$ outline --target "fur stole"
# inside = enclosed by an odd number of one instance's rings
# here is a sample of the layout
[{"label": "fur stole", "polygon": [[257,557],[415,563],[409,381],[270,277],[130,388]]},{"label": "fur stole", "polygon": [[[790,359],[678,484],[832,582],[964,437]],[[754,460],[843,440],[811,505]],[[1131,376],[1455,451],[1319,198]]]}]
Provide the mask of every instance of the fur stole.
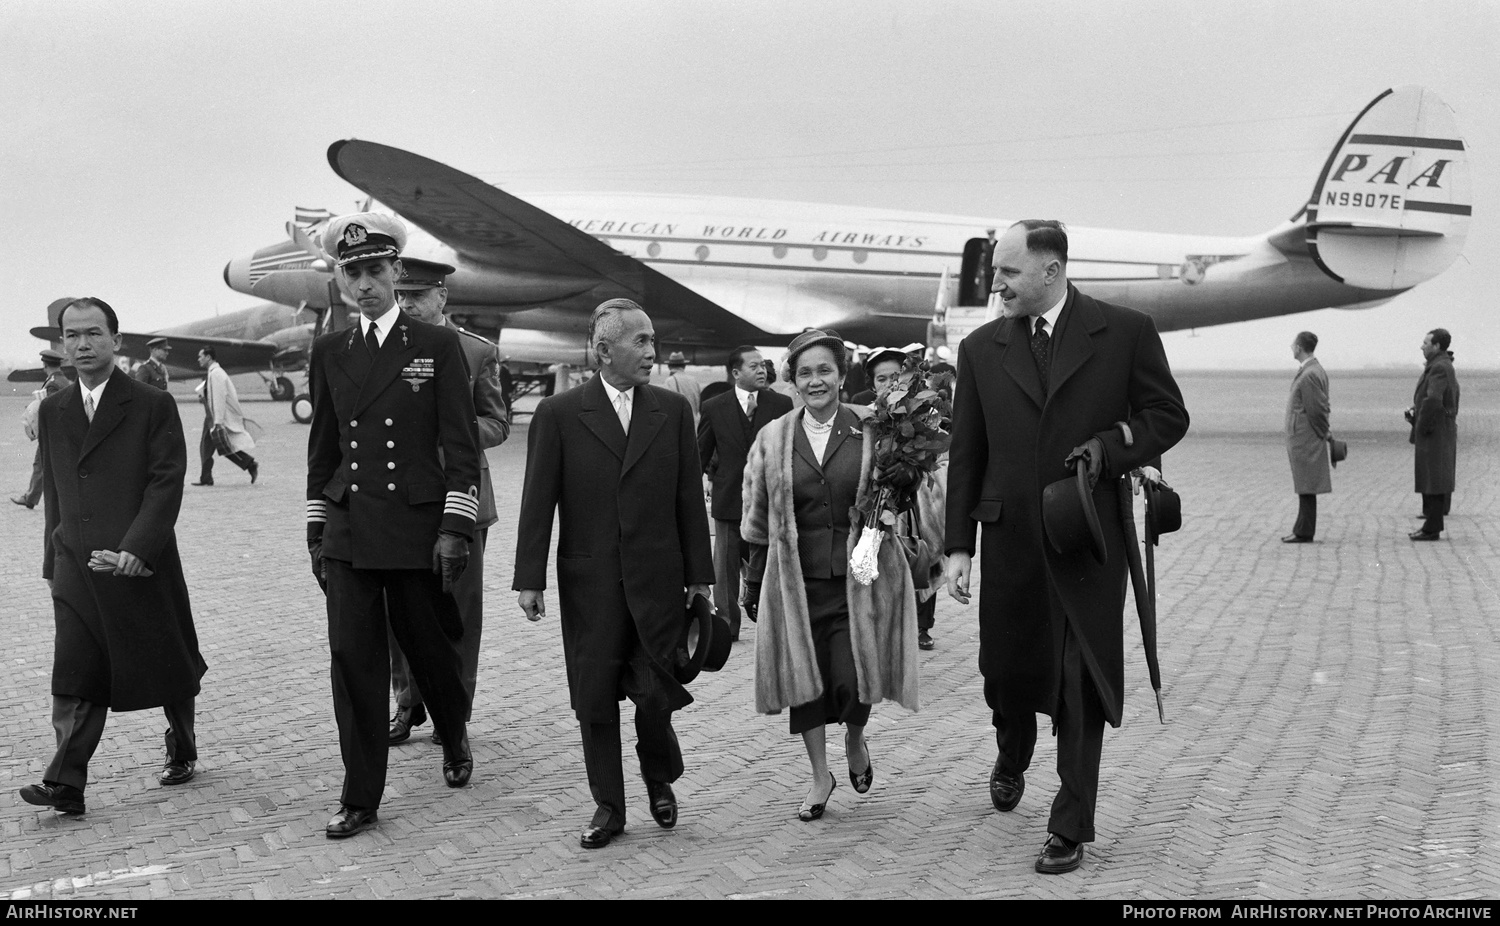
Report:
[{"label": "fur stole", "polygon": [[[759,432],[749,453],[743,483],[744,511],[740,531],[747,542],[768,547],[760,596],[756,640],[756,711],[774,713],[821,698],[823,689],[810,629],[809,612],[799,554],[793,502],[793,437],[805,412],[800,408],[773,421]],[[850,637],[857,672],[859,701],[872,705],[889,698],[914,711],[918,709],[916,606],[909,567],[898,545],[889,538],[879,548],[879,578],[867,588],[848,576],[846,586],[850,608]],[[857,498],[863,501],[869,489],[874,441],[865,430]],[[862,528],[858,513],[852,513],[847,552],[852,553]],[[845,406],[867,420],[868,409]]]}]

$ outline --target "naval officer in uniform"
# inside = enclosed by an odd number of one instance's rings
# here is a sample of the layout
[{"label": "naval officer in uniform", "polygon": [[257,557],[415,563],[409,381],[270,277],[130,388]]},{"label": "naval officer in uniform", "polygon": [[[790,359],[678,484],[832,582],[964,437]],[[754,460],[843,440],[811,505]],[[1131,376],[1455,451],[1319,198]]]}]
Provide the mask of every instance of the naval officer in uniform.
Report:
[{"label": "naval officer in uniform", "polygon": [[[469,564],[455,585],[453,594],[463,626],[463,635],[458,642],[461,672],[472,714],[481,638],[483,601],[483,561],[489,527],[498,519],[488,458],[483,451],[501,445],[509,435],[510,423],[499,375],[500,357],[496,344],[457,326],[443,314],[447,299],[446,277],[456,269],[449,265],[412,258],[402,259],[402,273],[395,286],[397,307],[418,321],[450,329],[459,334],[477,418],[479,442],[480,492],[474,538],[469,547]],[[389,740],[393,745],[408,740],[412,728],[424,722],[426,714],[421,692],[393,635],[391,641],[391,686],[398,707],[389,729]],[[441,734],[433,733],[434,742],[441,743]]]},{"label": "naval officer in uniform", "polygon": [[443,742],[443,776],[450,787],[463,787],[473,772],[465,721],[468,705],[454,642],[463,632],[451,591],[465,569],[475,528],[480,482],[477,426],[462,350],[455,332],[414,321],[394,304],[407,230],[399,219],[370,212],[338,217],[326,228],[321,245],[335,265],[340,288],[360,309],[358,324],[320,337],[311,350],[309,379],[313,410],[308,449],[307,536],[313,572],[326,593],[333,697],[346,776],[339,811],[325,828],[328,838],[348,837],[374,826],[386,779],[389,658],[387,620],[409,662]]}]

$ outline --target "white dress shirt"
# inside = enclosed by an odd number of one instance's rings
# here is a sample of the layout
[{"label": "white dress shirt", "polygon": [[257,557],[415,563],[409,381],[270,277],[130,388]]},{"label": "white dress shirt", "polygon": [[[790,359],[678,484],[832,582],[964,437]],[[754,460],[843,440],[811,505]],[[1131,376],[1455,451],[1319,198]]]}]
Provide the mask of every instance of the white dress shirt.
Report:
[{"label": "white dress shirt", "polygon": [[367,338],[370,326],[375,325],[377,341],[382,347],[386,338],[390,334],[399,313],[399,307],[393,304],[387,311],[376,319],[372,320],[361,314],[360,319],[362,337]]},{"label": "white dress shirt", "polygon": [[599,373],[601,383],[612,406],[620,418],[622,427],[628,436],[629,428],[629,422],[633,412],[633,387],[629,390],[624,391],[616,389]]}]

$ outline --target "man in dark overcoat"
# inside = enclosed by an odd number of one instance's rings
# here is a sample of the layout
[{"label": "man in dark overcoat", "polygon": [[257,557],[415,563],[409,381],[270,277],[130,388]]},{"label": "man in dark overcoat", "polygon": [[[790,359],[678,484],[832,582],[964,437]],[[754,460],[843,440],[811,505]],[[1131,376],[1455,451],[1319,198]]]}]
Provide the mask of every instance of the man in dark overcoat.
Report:
[{"label": "man in dark overcoat", "polygon": [[[395,287],[398,307],[417,321],[448,328],[458,334],[466,365],[475,410],[480,453],[480,490],[474,537],[469,546],[469,564],[454,584],[453,596],[464,629],[458,645],[461,673],[469,703],[466,721],[472,714],[482,636],[484,563],[489,527],[498,520],[490,465],[485,451],[503,443],[510,433],[510,421],[498,372],[501,366],[497,345],[454,324],[443,312],[447,302],[446,277],[456,270],[451,265],[412,258],[402,259],[402,273]],[[389,727],[389,740],[393,745],[408,740],[412,728],[425,720],[425,708],[421,691],[397,642],[391,634],[391,686],[397,709]],[[441,743],[441,735],[433,733],[434,742]]]},{"label": "man in dark overcoat", "polygon": [[113,363],[120,343],[117,315],[104,301],[90,297],[71,301],[59,316],[64,352],[78,371],[78,382],[46,398],[40,407],[39,436],[43,458],[45,518],[43,575],[52,591],[56,635],[52,688],[57,750],[40,783],[20,790],[26,802],[76,814],[84,813],[88,763],[101,738],[108,712],[163,708],[167,718],[166,765],[157,778],[163,784],[181,784],[193,778],[197,758],[193,707],[206,666],[200,654],[174,533],[186,471],[186,449],[178,406],[169,394],[131,378]]},{"label": "man in dark overcoat", "polygon": [[766,387],[767,378],[760,353],[751,346],[740,346],[730,353],[726,366],[734,387],[703,402],[697,429],[698,456],[711,485],[710,506],[714,526],[715,606],[729,621],[732,639],[737,640],[741,629],[739,594],[741,572],[751,552],[739,533],[742,514],[742,486],[749,447],[760,430],[792,409],[792,399]]},{"label": "man in dark overcoat", "polygon": [[595,309],[588,338],[599,364],[599,376],[539,403],[529,428],[526,473],[519,519],[514,583],[522,610],[531,621],[541,619],[554,512],[559,522],[557,579],[566,666],[572,706],[581,726],[586,769],[596,810],[579,841],[584,848],[602,848],[624,829],[626,816],[621,750],[619,701],[628,696],[636,705],[637,752],[653,819],[664,828],[676,825],[677,803],[670,785],[685,769],[670,714],[693,700],[674,676],[675,654],[684,624],[684,606],[695,594],[708,598],[714,575],[689,403],[679,394],[649,385],[655,355],[654,330],[646,313],[630,299],[611,299]]},{"label": "man in dark overcoat", "polygon": [[1291,534],[1281,537],[1283,543],[1311,543],[1315,537],[1317,516],[1317,495],[1332,492],[1329,443],[1332,437],[1329,424],[1330,410],[1328,377],[1315,355],[1318,339],[1314,333],[1304,330],[1295,337],[1292,346],[1293,357],[1301,363],[1293,380],[1284,419],[1284,430],[1294,489],[1299,501],[1298,515]]},{"label": "man in dark overcoat", "polygon": [[[1187,432],[1188,416],[1154,325],[1143,313],[1095,301],[1067,283],[1067,232],[1055,221],[1029,220],[1012,226],[996,243],[994,291],[1003,299],[1004,316],[974,330],[960,345],[947,497],[947,576],[953,597],[966,603],[978,525],[983,525],[979,663],[1000,751],[989,782],[993,804],[1007,812],[1019,801],[1036,739],[1036,713],[1051,716],[1057,738],[1061,788],[1053,803],[1048,839],[1035,865],[1043,873],[1071,872],[1082,861],[1082,843],[1094,840],[1094,815],[1104,722],[1119,726],[1123,704],[1123,614],[1127,567],[1118,493],[1130,491],[1121,478],[1170,449]],[[1089,468],[1094,502],[1103,530],[1108,558],[1100,564],[1090,550],[1059,554],[1043,532],[1042,488],[1071,476],[1075,459]]]},{"label": "man in dark overcoat", "polygon": [[1434,541],[1440,538],[1456,481],[1457,418],[1460,394],[1450,350],[1451,336],[1447,330],[1438,327],[1426,335],[1421,347],[1426,363],[1414,394],[1413,405],[1405,414],[1411,425],[1409,440],[1415,447],[1415,490],[1422,495],[1423,526],[1408,535],[1413,541]]},{"label": "man in dark overcoat", "polygon": [[328,838],[345,838],[374,826],[385,783],[388,754],[389,626],[409,662],[444,746],[443,776],[450,788],[466,785],[473,771],[465,721],[468,705],[454,642],[463,632],[451,592],[466,564],[478,507],[479,475],[477,426],[465,363],[456,333],[413,320],[396,306],[394,291],[406,234],[401,220],[372,212],[338,217],[325,230],[323,242],[344,293],[360,308],[359,323],[315,340],[310,356],[309,387],[313,408],[308,447],[307,536],[313,571],[326,592],[334,706],[346,775],[339,811],[325,828]]}]

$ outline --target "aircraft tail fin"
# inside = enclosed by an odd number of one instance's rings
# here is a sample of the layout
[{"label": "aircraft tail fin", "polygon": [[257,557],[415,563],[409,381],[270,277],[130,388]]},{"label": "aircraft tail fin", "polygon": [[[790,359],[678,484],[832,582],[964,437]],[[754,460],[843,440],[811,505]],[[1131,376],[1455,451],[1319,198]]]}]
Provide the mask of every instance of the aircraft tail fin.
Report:
[{"label": "aircraft tail fin", "polygon": [[1348,285],[1379,290],[1403,290],[1436,276],[1452,264],[1462,250],[1472,217],[1468,154],[1452,111],[1437,95],[1422,87],[1408,86],[1382,92],[1356,116],[1328,157],[1307,204],[1292,220],[1305,229],[1305,249],[1328,277]]},{"label": "aircraft tail fin", "polygon": [[62,297],[50,303],[47,308],[47,315],[48,327],[56,329],[60,327],[60,319],[63,309],[73,301],[75,297]]}]

